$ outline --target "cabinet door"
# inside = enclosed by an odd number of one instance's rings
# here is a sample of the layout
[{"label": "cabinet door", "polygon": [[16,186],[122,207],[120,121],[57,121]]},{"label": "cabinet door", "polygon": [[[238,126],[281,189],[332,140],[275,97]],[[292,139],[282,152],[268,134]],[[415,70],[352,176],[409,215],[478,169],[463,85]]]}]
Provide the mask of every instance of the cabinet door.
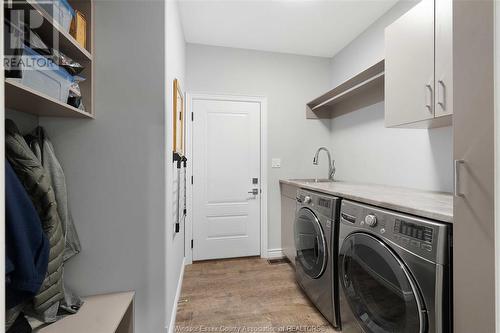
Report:
[{"label": "cabinet door", "polygon": [[454,333],[487,332],[495,332],[495,278],[498,261],[495,257],[495,245],[499,242],[495,238],[495,203],[499,201],[495,197],[495,159],[496,151],[495,144],[494,61],[494,0],[462,1],[453,2],[453,32],[454,36],[453,47],[454,74],[453,83],[454,94],[453,131],[456,186],[454,199],[453,248]]},{"label": "cabinet door", "polygon": [[294,223],[295,215],[296,201],[283,195],[281,197],[281,223],[282,249],[285,256],[295,265],[295,258],[296,254],[294,236]]},{"label": "cabinet door", "polygon": [[393,127],[434,118],[434,103],[433,99],[434,91],[434,0],[423,0],[385,29],[385,122],[387,127]]},{"label": "cabinet door", "polygon": [[435,22],[436,26],[435,61],[435,89],[436,93],[435,100],[435,116],[438,117],[453,114],[453,50],[452,45],[453,37],[452,33],[453,25],[453,0],[436,0],[436,11]]}]

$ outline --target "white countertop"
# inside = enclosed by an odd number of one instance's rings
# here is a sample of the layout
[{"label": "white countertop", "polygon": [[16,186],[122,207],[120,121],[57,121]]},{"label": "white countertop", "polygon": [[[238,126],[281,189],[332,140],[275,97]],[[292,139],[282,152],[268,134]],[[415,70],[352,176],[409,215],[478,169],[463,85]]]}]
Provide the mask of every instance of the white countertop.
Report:
[{"label": "white countertop", "polygon": [[330,182],[316,182],[301,180],[280,180],[280,183],[287,184],[328,194],[376,206],[435,220],[451,223],[453,222],[453,198],[452,193],[425,191],[406,188],[378,185],[344,182],[340,181]]}]

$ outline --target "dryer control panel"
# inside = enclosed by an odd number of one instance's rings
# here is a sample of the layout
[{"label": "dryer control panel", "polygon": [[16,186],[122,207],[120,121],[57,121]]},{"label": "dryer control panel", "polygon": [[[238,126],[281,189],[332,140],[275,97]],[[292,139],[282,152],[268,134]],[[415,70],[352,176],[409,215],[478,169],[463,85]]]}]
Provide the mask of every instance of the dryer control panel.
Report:
[{"label": "dryer control panel", "polygon": [[437,222],[363,204],[343,200],[341,206],[341,224],[347,226],[340,228],[352,232],[365,232],[371,234],[398,246],[403,249],[433,262],[442,263],[446,262],[449,255],[447,249],[451,240],[451,226],[445,223]]},{"label": "dryer control panel", "polygon": [[408,222],[403,219],[396,218],[394,225],[394,233],[399,234],[421,241],[425,242],[432,243],[434,228],[426,226],[409,222]]},{"label": "dryer control panel", "polygon": [[322,215],[328,218],[333,220],[335,219],[340,207],[339,203],[340,199],[335,197],[311,191],[303,189],[298,189],[296,199],[298,207],[308,207],[314,210],[318,214]]}]

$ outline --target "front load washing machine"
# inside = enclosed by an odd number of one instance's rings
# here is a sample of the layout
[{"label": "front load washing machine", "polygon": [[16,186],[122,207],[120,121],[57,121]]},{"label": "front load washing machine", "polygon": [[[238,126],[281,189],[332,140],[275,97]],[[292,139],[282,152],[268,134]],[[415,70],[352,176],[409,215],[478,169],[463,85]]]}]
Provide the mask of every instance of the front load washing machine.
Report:
[{"label": "front load washing machine", "polygon": [[349,201],[343,200],[341,206],[339,240],[339,261],[340,307],[341,327],[343,333],[447,333],[452,332],[451,298],[452,293],[451,264],[451,225],[437,222]]},{"label": "front load washing machine", "polygon": [[297,192],[297,208],[294,226],[295,242],[297,254],[296,259],[296,280],[312,302],[334,328],[339,326],[338,315],[338,286],[336,266],[338,243],[338,216],[340,205],[340,199],[335,197],[306,190],[300,188]]}]

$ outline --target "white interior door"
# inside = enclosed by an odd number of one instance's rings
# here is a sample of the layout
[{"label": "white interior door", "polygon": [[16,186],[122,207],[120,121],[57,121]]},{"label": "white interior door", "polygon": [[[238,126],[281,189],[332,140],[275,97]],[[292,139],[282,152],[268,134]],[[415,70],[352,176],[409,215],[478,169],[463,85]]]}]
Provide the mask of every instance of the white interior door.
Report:
[{"label": "white interior door", "polygon": [[[201,260],[260,255],[260,182],[260,114],[261,108],[258,102],[214,100],[201,100],[193,100],[192,106],[194,115],[193,137],[193,260]],[[248,193],[255,189],[256,194]]]}]

